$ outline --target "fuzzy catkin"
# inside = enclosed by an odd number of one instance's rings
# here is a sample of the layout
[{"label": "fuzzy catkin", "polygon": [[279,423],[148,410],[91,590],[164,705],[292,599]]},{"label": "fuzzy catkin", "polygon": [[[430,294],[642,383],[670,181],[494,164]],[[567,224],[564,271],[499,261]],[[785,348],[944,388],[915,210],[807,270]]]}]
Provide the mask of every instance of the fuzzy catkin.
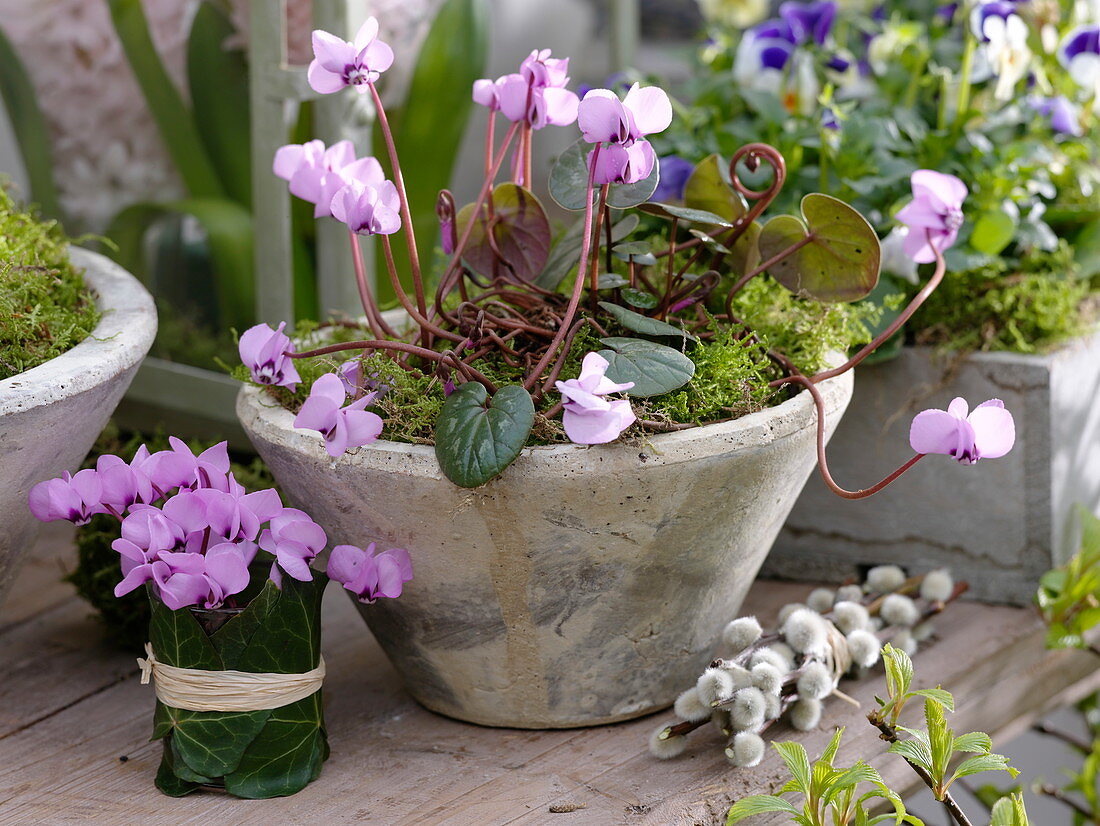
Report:
[{"label": "fuzzy catkin", "polygon": [[899,567],[895,565],[882,565],[870,569],[867,574],[866,587],[869,592],[875,594],[884,594],[894,591],[902,585],[906,579],[905,572]]},{"label": "fuzzy catkin", "polygon": [[765,705],[765,720],[772,720],[777,719],[782,713],[783,709],[781,696],[778,694],[772,694],[764,693]]},{"label": "fuzzy catkin", "polygon": [[720,668],[707,668],[697,680],[696,687],[700,701],[708,706],[728,699],[732,695],[735,689],[734,678],[727,670]]},{"label": "fuzzy catkin", "polygon": [[869,631],[862,629],[858,629],[849,633],[846,638],[847,645],[853,662],[860,667],[869,668],[876,664],[879,658],[881,650],[881,644],[877,637]]},{"label": "fuzzy catkin", "polygon": [[806,603],[807,607],[821,614],[829,612],[833,605],[835,600],[835,594],[831,589],[825,588],[814,588],[807,597]]},{"label": "fuzzy catkin", "polygon": [[790,670],[785,657],[773,647],[769,647],[754,652],[750,660],[750,668],[754,668],[758,665],[763,663],[771,665],[781,672],[785,673]]},{"label": "fuzzy catkin", "polygon": [[702,701],[696,686],[682,692],[676,699],[674,706],[674,713],[682,719],[691,722],[697,722],[707,719],[711,713],[711,708]]},{"label": "fuzzy catkin", "polygon": [[805,665],[797,681],[797,690],[800,698],[822,699],[831,694],[835,686],[831,675],[824,663],[813,661]]},{"label": "fuzzy catkin", "polygon": [[735,728],[745,731],[758,729],[763,723],[765,718],[766,704],[764,694],[757,688],[752,687],[738,690],[734,695],[729,710],[731,722]]},{"label": "fuzzy catkin", "polygon": [[836,598],[836,603],[845,602],[858,602],[862,599],[863,593],[862,588],[858,585],[844,585],[837,589]]},{"label": "fuzzy catkin", "polygon": [[808,699],[800,699],[793,704],[790,711],[789,718],[792,726],[799,731],[809,731],[817,727],[821,719],[822,713],[822,704],[820,700]]},{"label": "fuzzy catkin", "polygon": [[755,616],[747,616],[735,619],[728,623],[723,630],[722,637],[723,643],[736,653],[741,652],[760,638],[762,634],[762,628]]},{"label": "fuzzy catkin", "polygon": [[750,732],[741,732],[731,737],[724,752],[730,763],[737,767],[753,767],[759,764],[765,755],[766,749],[763,739],[757,734]]},{"label": "fuzzy catkin", "polygon": [[747,687],[753,684],[753,680],[749,669],[735,663],[727,662],[720,667],[732,677],[732,690],[735,691],[741,688]]},{"label": "fuzzy catkin", "polygon": [[919,643],[924,642],[931,638],[935,632],[934,623],[926,621],[915,626],[911,629],[911,633],[914,639]]},{"label": "fuzzy catkin", "polygon": [[891,640],[892,645],[902,651],[911,656],[916,653],[918,647],[918,643],[909,629],[903,628],[896,633]]},{"label": "fuzzy catkin", "polygon": [[833,607],[833,621],[838,630],[845,634],[855,630],[868,627],[870,618],[866,607],[856,602],[846,601],[840,601]]},{"label": "fuzzy catkin", "polygon": [[884,598],[880,608],[879,614],[882,620],[888,625],[910,627],[916,624],[920,618],[920,612],[913,600],[906,596],[899,594],[890,594]]},{"label": "fuzzy catkin", "polygon": [[933,602],[945,602],[951,597],[955,586],[953,578],[947,569],[938,569],[930,572],[925,576],[920,588],[920,597]]},{"label": "fuzzy catkin", "polygon": [[788,603],[781,608],[777,615],[777,621],[779,626],[782,627],[790,616],[797,611],[808,608],[804,603]]},{"label": "fuzzy catkin", "polygon": [[671,759],[683,753],[687,744],[687,738],[682,735],[674,735],[667,737],[662,737],[668,726],[660,726],[651,735],[649,739],[649,749],[652,755],[663,760]]},{"label": "fuzzy catkin", "polygon": [[784,675],[780,670],[770,663],[761,662],[754,666],[751,672],[752,684],[766,694],[779,694],[782,687]]},{"label": "fuzzy catkin", "polygon": [[794,651],[806,655],[823,655],[826,649],[827,641],[827,632],[825,621],[818,614],[807,608],[802,608],[793,612],[782,625],[782,633],[787,643]]}]

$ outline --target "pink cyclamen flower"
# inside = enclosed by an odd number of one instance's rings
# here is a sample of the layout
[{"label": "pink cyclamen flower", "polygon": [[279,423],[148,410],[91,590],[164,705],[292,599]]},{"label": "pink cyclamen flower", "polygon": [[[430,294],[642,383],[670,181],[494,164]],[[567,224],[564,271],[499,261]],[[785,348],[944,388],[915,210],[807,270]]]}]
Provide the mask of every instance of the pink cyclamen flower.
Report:
[{"label": "pink cyclamen flower", "polygon": [[584,358],[580,375],[577,379],[556,382],[556,386],[563,398],[563,425],[570,440],[578,444],[603,444],[614,440],[636,420],[629,401],[625,400],[608,401],[604,395],[625,391],[633,387],[633,382],[619,384],[609,380],[605,374],[610,363],[597,353],[589,353]]},{"label": "pink cyclamen flower", "polygon": [[276,562],[272,567],[272,578],[277,584],[281,583],[280,569],[300,581],[312,581],[312,572],[308,564],[324,549],[327,539],[324,530],[302,511],[294,508],[282,508],[270,521],[270,525],[259,535],[258,546],[276,557]]},{"label": "pink cyclamen flower", "polygon": [[294,347],[289,337],[283,333],[287,322],[280,322],[278,328],[273,330],[269,325],[261,323],[250,328],[241,335],[239,343],[239,353],[242,361],[249,369],[253,381],[265,385],[286,387],[293,391],[301,380],[293,361],[285,353],[294,352]]},{"label": "pink cyclamen flower", "polygon": [[580,103],[578,113],[578,124],[585,140],[590,143],[607,144],[602,150],[596,164],[595,183],[635,183],[649,176],[656,162],[656,156],[645,136],[663,131],[670,125],[672,118],[671,102],[664,91],[656,87],[641,87],[636,82],[621,101],[613,91],[606,89],[594,89],[588,92]]},{"label": "pink cyclamen flower", "polygon": [[946,410],[932,409],[923,411],[914,418],[910,432],[910,445],[916,453],[950,455],[963,464],[972,465],[982,458],[997,458],[1005,455],[1012,449],[1015,439],[1014,419],[1001,400],[993,399],[980,404],[968,415],[968,404],[963,398],[955,398]]},{"label": "pink cyclamen flower", "polygon": [[918,263],[929,263],[936,260],[935,250],[942,252],[951,247],[955,242],[964,219],[962,204],[968,194],[967,186],[956,176],[926,169],[914,171],[911,177],[913,200],[895,215],[898,221],[908,226],[910,230],[903,244],[903,251]]},{"label": "pink cyclamen flower", "polygon": [[501,113],[512,122],[524,122],[537,131],[549,125],[568,125],[576,121],[579,101],[576,94],[564,87],[569,83],[568,68],[569,59],[552,59],[550,49],[533,50],[521,65],[520,72],[504,75],[496,80],[480,79],[473,84],[473,101]]},{"label": "pink cyclamen flower", "polygon": [[349,42],[323,30],[314,30],[312,37],[314,57],[308,68],[307,76],[309,84],[314,91],[323,94],[335,93],[346,86],[352,86],[360,95],[393,64],[394,54],[389,45],[378,39],[378,20],[370,16],[361,26],[353,41]]},{"label": "pink cyclamen flower", "polygon": [[404,583],[410,581],[413,576],[411,561],[406,550],[392,549],[375,554],[375,543],[371,543],[365,550],[349,545],[334,546],[328,561],[327,572],[330,578],[342,584],[348,590],[357,595],[359,602],[372,603],[379,597],[394,598],[401,596]]},{"label": "pink cyclamen flower", "polygon": [[276,151],[273,167],[276,176],[287,181],[290,193],[315,205],[314,217],[331,216],[331,203],[337,192],[350,182],[355,181],[374,186],[381,185],[385,174],[376,158],[368,156],[356,160],[354,145],[348,140],[342,140],[327,148],[321,140],[312,140],[305,144],[285,145]]},{"label": "pink cyclamen flower", "polygon": [[392,234],[401,228],[400,200],[396,187],[391,181],[384,180],[377,186],[351,181],[336,193],[331,202],[331,213],[337,220],[346,224],[351,231],[361,235]]},{"label": "pink cyclamen flower", "polygon": [[95,470],[84,469],[71,476],[67,471],[61,477],[40,482],[31,489],[28,499],[29,508],[35,517],[44,522],[60,520],[69,521],[79,526],[87,524],[93,515],[108,512],[102,501],[103,493],[102,481]]},{"label": "pink cyclamen flower", "polygon": [[302,406],[294,422],[296,428],[316,430],[324,437],[326,450],[332,458],[337,458],[350,448],[365,445],[377,440],[383,428],[383,421],[377,414],[362,409],[373,402],[373,395],[369,394],[345,406],[346,395],[341,378],[334,373],[328,373],[318,379],[312,386],[309,397]]}]

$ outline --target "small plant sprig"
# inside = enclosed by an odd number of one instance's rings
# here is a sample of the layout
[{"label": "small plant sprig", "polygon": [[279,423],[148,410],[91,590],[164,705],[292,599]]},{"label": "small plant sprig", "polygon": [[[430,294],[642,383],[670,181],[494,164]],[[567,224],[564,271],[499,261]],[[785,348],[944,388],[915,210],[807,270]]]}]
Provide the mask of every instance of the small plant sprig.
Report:
[{"label": "small plant sprig", "polygon": [[[953,696],[942,688],[915,690],[911,688],[914,675],[913,663],[907,653],[887,644],[882,653],[886,674],[887,698],[879,700],[880,707],[868,715],[869,722],[880,730],[882,739],[891,743],[889,752],[903,757],[939,801],[943,803],[958,826],[974,826],[949,791],[956,780],[987,771],[1008,771],[1014,778],[1018,774],[1003,755],[992,753],[991,737],[981,731],[956,735],[946,722],[946,712],[955,710]],[[908,701],[923,697],[926,728],[916,729],[895,725]],[[1005,812],[1003,805],[997,817],[1015,817],[1017,810],[1014,802]],[[957,757],[966,754],[973,755],[964,759],[952,769]],[[906,738],[899,737],[899,731],[911,735]],[[1019,812],[1023,813],[1023,802],[1019,800]]]},{"label": "small plant sprig", "polygon": [[881,566],[870,570],[864,585],[848,584],[835,591],[821,587],[810,592],[806,604],[793,603],[780,610],[778,632],[765,635],[756,617],[741,617],[730,622],[722,632],[721,648],[728,657],[715,659],[694,684],[678,697],[673,709],[682,722],[659,727],[650,737],[650,750],[657,758],[668,759],[683,753],[689,734],[711,722],[725,738],[725,756],[736,767],[750,767],[760,764],[766,751],[762,734],[786,713],[793,728],[810,731],[820,723],[825,698],[844,695],[837,689],[841,676],[874,666],[885,639],[912,651],[933,632],[929,620],[966,589],[964,582],[957,585],[945,569],[909,579],[898,566]]},{"label": "small plant sprig", "polygon": [[1088,640],[1088,632],[1100,622],[1100,520],[1084,507],[1079,507],[1082,530],[1080,550],[1062,567],[1049,571],[1041,578],[1036,597],[1036,603],[1048,627],[1047,648],[1078,648],[1088,650],[1100,657],[1100,646]]},{"label": "small plant sprig", "polygon": [[[839,728],[820,757],[811,765],[806,750],[800,743],[788,742],[772,744],[791,772],[791,779],[783,786],[781,793],[799,793],[804,799],[801,809],[778,795],[756,795],[738,800],[729,812],[726,823],[731,826],[754,815],[778,812],[789,814],[793,822],[805,826],[867,826],[889,822],[924,826],[923,821],[907,813],[901,798],[888,787],[875,769],[861,760],[847,768],[834,767],[834,762],[844,730]],[[894,810],[892,814],[870,815],[866,805],[883,801],[890,803]],[[871,785],[870,790],[861,792],[859,787]]]}]

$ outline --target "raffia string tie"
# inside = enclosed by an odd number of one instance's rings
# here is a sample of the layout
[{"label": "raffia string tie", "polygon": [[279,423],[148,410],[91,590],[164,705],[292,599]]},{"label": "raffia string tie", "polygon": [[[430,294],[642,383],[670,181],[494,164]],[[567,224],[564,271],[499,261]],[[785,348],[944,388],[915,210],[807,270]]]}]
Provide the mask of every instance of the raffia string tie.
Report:
[{"label": "raffia string tie", "polygon": [[310,696],[321,688],[326,672],[324,660],[320,658],[318,666],[310,671],[297,674],[269,673],[253,673],[230,670],[217,671],[183,668],[169,665],[156,659],[151,644],[144,646],[148,657],[136,659],[142,671],[141,684],[147,684],[153,680],[157,697],[165,705],[190,711],[244,712],[279,708]]}]

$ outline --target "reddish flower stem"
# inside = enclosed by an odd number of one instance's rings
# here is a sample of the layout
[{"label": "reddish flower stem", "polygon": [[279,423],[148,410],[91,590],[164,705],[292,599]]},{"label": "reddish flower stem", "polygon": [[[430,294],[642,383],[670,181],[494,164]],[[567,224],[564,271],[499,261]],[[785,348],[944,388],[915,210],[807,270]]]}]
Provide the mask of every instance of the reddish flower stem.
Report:
[{"label": "reddish flower stem", "polygon": [[355,273],[359,294],[371,332],[378,338],[387,337],[398,337],[385,321],[377,304],[372,295],[367,281],[361,247],[359,243],[358,235],[349,228],[348,233],[351,246]]}]

